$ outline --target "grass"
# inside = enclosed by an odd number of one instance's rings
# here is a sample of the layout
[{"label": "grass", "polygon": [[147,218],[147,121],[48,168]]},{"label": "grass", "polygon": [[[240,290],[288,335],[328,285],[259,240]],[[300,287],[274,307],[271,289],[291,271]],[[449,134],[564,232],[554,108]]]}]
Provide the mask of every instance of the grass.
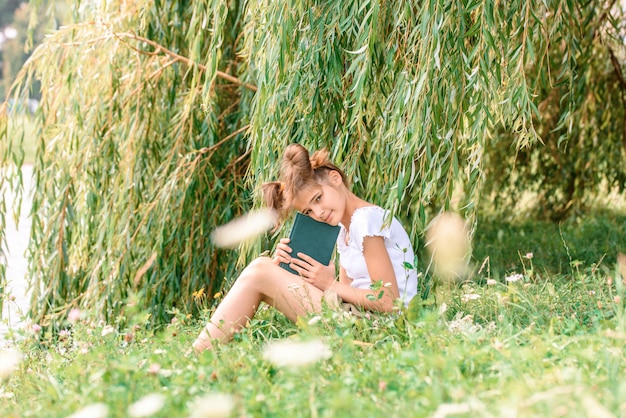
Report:
[{"label": "grass", "polygon": [[[251,325],[232,342],[202,356],[183,356],[206,318],[195,319],[176,312],[174,321],[162,330],[151,330],[150,318],[141,312],[130,312],[112,327],[98,322],[87,313],[59,336],[26,334],[19,348],[25,355],[18,369],[0,387],[0,417],[65,417],[91,404],[106,404],[110,416],[128,416],[129,407],[146,395],[159,394],[163,403],[155,406],[157,417],[189,416],[201,410],[194,404],[205,398],[217,416],[249,417],[265,416],[314,417],[369,416],[399,417],[414,416],[544,416],[597,417],[626,416],[626,381],[622,378],[626,363],[625,289],[616,267],[615,254],[624,248],[626,216],[613,213],[598,213],[559,225],[495,222],[484,225],[476,236],[475,261],[478,267],[488,256],[490,269],[484,268],[469,282],[451,288],[443,303],[414,305],[403,315],[351,317],[329,310],[292,324],[271,308],[262,309]],[[331,356],[298,368],[278,366],[263,356],[269,342],[282,341],[321,341],[330,349]],[[217,415],[220,400],[207,395],[224,394],[234,403],[229,414]],[[519,281],[506,281],[516,272]]]}]

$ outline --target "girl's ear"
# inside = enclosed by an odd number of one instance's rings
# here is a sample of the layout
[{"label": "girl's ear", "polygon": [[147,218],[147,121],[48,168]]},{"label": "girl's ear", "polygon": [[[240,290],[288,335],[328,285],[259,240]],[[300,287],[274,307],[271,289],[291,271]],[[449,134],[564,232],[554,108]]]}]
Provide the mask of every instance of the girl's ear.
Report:
[{"label": "girl's ear", "polygon": [[334,170],[329,170],[327,175],[330,182],[332,184],[337,187],[338,186],[343,183],[343,179],[341,175],[338,171]]}]

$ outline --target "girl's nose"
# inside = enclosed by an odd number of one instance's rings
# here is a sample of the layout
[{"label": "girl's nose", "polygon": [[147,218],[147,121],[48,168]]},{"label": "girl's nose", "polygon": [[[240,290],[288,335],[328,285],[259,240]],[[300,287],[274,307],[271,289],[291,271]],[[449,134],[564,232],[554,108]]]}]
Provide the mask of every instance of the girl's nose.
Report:
[{"label": "girl's nose", "polygon": [[318,219],[323,219],[324,211],[323,209],[319,208],[314,210],[315,217]]}]

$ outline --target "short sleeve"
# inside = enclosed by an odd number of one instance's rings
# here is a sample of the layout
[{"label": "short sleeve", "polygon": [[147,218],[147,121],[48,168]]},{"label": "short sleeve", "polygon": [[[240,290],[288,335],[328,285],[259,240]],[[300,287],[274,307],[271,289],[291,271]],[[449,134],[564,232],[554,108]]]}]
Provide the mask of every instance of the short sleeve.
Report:
[{"label": "short sleeve", "polygon": [[350,226],[351,241],[356,245],[361,252],[363,252],[363,241],[365,237],[371,237],[380,236],[386,239],[391,238],[391,229],[389,225],[385,225],[385,221],[386,211],[379,207],[366,207],[355,213],[357,216],[354,217]]}]

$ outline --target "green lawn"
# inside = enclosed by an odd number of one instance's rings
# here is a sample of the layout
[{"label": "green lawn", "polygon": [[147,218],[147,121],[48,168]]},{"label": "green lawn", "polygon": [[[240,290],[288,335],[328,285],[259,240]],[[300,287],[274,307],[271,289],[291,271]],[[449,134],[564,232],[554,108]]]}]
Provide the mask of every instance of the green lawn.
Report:
[{"label": "green lawn", "polygon": [[[202,323],[179,312],[172,324],[156,332],[149,331],[150,319],[138,311],[120,319],[120,327],[94,322],[87,312],[56,339],[44,334],[38,343],[31,333],[19,348],[25,354],[19,367],[0,388],[0,417],[64,417],[90,406],[93,417],[107,409],[109,416],[152,416],[312,417],[515,416],[626,417],[626,349],[625,286],[616,269],[616,252],[625,246],[626,215],[603,213],[560,224],[490,222],[481,227],[475,237],[475,263],[479,266],[488,256],[490,268],[483,268],[471,282],[457,286],[436,306],[430,301],[394,317],[371,315],[360,319],[328,310],[292,325],[272,309],[265,309],[235,341],[203,356],[184,356]],[[320,358],[300,367],[280,365],[267,350],[268,343],[285,340],[315,342],[327,348]],[[285,347],[278,360],[307,360],[307,346]]]}]

